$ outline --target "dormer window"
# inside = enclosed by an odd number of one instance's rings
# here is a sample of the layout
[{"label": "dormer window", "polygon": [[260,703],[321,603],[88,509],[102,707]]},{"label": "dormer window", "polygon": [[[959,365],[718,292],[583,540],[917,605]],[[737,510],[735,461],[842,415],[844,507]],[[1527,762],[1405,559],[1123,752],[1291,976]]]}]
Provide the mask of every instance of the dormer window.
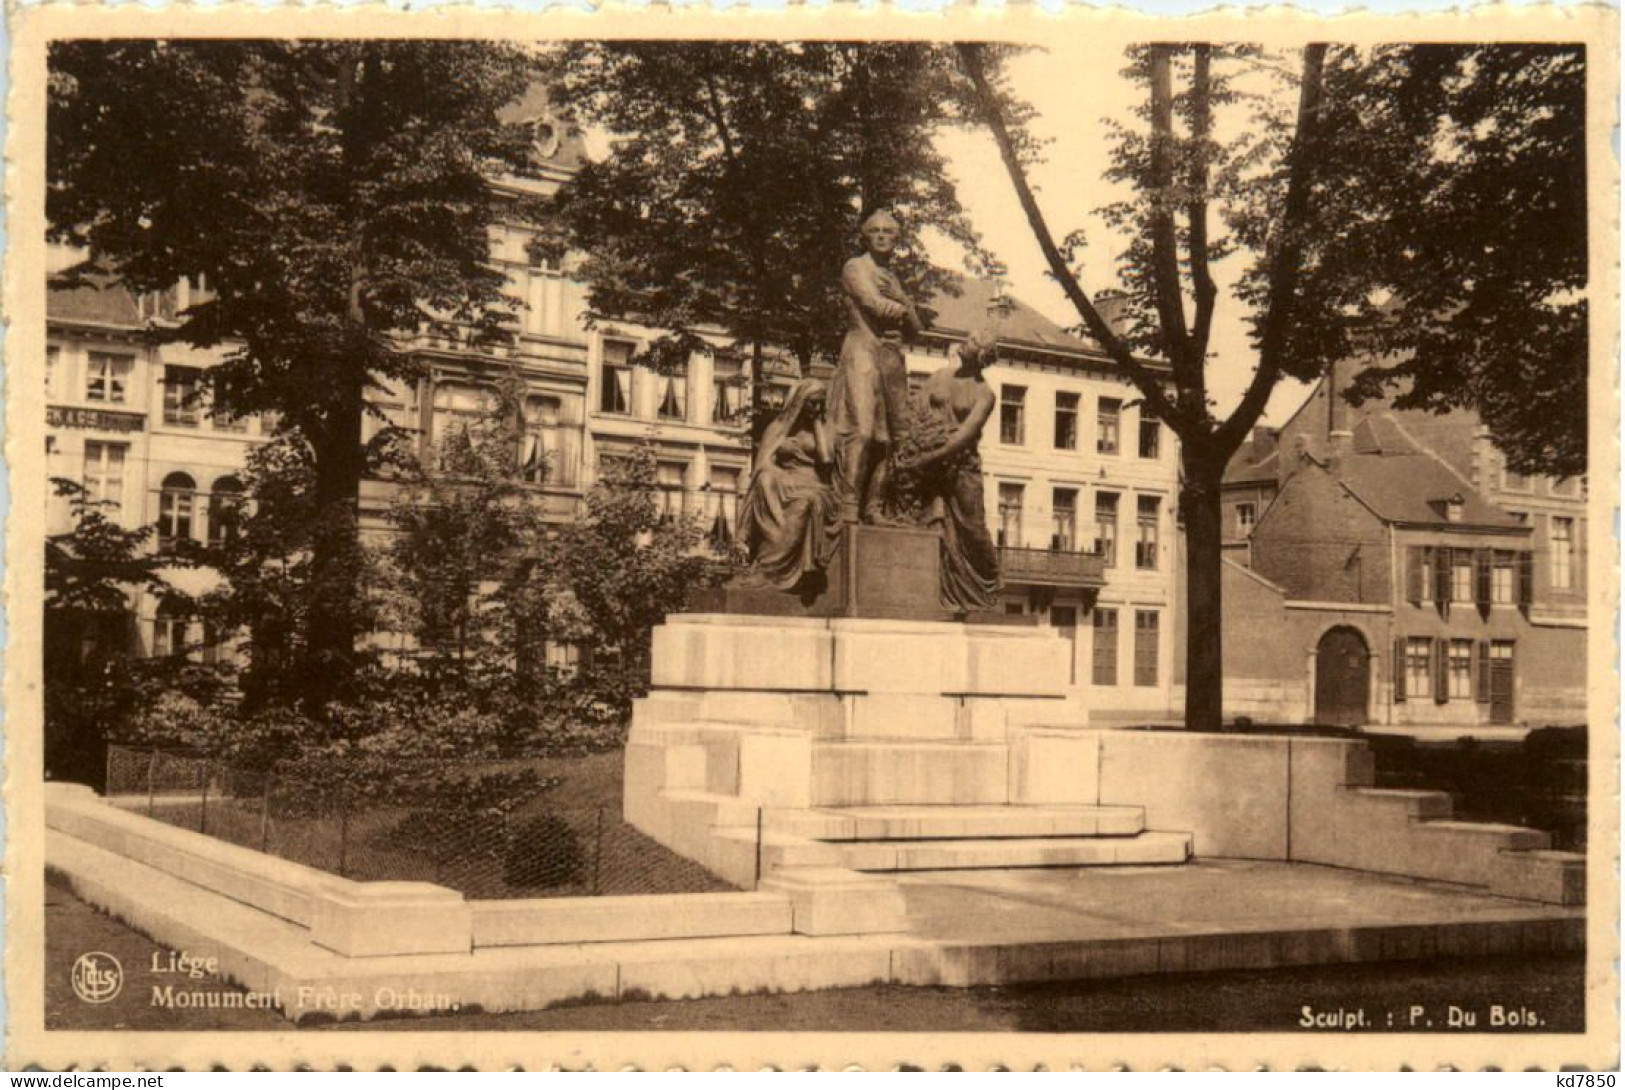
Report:
[{"label": "dormer window", "polygon": [[1445,512],[1447,521],[1454,523],[1462,522],[1464,503],[1464,497],[1458,492],[1445,501]]},{"label": "dormer window", "polygon": [[531,122],[532,141],[537,155],[543,159],[550,159],[558,154],[561,144],[561,128],[554,119],[547,117],[538,117]]}]

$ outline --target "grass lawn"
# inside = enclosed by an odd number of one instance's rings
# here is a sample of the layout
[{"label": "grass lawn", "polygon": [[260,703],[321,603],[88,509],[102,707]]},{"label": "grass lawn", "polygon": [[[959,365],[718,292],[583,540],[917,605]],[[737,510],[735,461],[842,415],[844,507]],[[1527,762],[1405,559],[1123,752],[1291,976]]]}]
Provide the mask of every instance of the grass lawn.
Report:
[{"label": "grass lawn", "polygon": [[[371,1030],[496,1031],[735,1030],[841,1032],[1294,1032],[1304,1004],[1322,1010],[1406,1011],[1414,1003],[1442,1013],[1451,1005],[1483,1011],[1492,1003],[1538,1010],[1549,1033],[1583,1030],[1584,956],[1575,955],[1468,959],[1163,976],[974,989],[881,986],[810,993],[581,1006],[507,1015],[460,1015],[323,1025],[305,1032]],[[55,1030],[287,1030],[290,1024],[272,1012],[240,1010],[172,1010],[152,1004],[153,986],[173,980],[153,972],[154,956],[166,962],[165,948],[76,898],[55,880],[46,894],[46,1027]],[[78,954],[93,950],[111,953],[125,969],[125,988],[111,1003],[92,1005],[79,1001],[69,986],[71,967]],[[238,990],[217,980],[204,980],[187,986],[230,993]]]},{"label": "grass lawn", "polygon": [[[645,894],[722,891],[734,888],[693,862],[669,851],[621,819],[623,752],[616,750],[579,757],[539,758],[523,762],[503,762],[503,768],[524,767],[557,784],[527,800],[495,827],[489,821],[458,825],[455,815],[368,804],[345,813],[309,814],[295,789],[281,784],[273,791],[268,812],[262,797],[210,797],[205,806],[197,794],[157,800],[149,812],[154,818],[358,880],[418,880],[443,884],[478,899]],[[136,811],[148,812],[144,797]],[[438,843],[424,843],[430,833]]]}]

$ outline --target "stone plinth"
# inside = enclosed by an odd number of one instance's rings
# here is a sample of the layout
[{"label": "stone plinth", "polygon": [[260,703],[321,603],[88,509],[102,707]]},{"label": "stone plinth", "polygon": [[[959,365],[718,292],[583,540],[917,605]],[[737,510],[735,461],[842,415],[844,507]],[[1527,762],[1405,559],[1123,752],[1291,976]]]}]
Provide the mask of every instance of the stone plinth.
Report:
[{"label": "stone plinth", "polygon": [[1027,626],[1037,624],[1034,617],[977,612],[963,617],[940,606],[940,536],[935,530],[850,524],[843,528],[840,543],[824,577],[796,595],[769,587],[728,586],[700,591],[691,598],[690,609],[699,613],[777,617],[832,618],[836,617],[927,621],[968,620],[977,624]]}]

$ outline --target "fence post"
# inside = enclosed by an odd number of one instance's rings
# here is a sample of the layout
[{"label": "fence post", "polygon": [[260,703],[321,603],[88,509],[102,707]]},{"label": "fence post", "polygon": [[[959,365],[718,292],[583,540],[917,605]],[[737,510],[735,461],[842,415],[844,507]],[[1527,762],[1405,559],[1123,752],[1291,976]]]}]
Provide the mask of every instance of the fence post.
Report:
[{"label": "fence post", "polygon": [[259,850],[263,853],[268,852],[269,800],[273,788],[274,777],[268,773],[266,777],[262,800],[262,807],[260,827]]},{"label": "fence post", "polygon": [[762,871],[763,819],[763,809],[758,806],[756,814],[755,859],[754,869],[755,871],[753,888],[759,891]]},{"label": "fence post", "polygon": [[339,847],[338,872],[340,877],[346,877],[347,851],[347,822],[348,814],[347,799],[341,795],[339,802]]},{"label": "fence post", "polygon": [[199,764],[201,785],[199,833],[207,833],[207,828],[206,822],[209,788],[209,766],[206,760]]},{"label": "fence post", "polygon": [[599,896],[603,837],[603,807],[596,808],[595,817],[594,859],[591,892],[593,896]]},{"label": "fence post", "polygon": [[148,804],[147,817],[152,817],[155,812],[156,770],[158,759],[158,749],[155,745],[150,752],[147,774],[148,786]]}]

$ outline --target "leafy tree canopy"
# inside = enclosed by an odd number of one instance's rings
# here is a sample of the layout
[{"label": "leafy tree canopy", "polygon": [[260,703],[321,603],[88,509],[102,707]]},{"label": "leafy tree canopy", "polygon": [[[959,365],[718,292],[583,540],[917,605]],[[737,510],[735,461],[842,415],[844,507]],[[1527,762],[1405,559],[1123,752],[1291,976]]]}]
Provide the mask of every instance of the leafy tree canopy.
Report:
[{"label": "leafy tree canopy", "polygon": [[[774,346],[793,352],[804,370],[815,356],[834,354],[845,327],[838,270],[857,250],[858,225],[867,211],[889,207],[903,223],[904,243],[895,266],[917,296],[929,290],[954,290],[954,277],[928,264],[918,243],[922,229],[933,226],[964,247],[979,270],[992,260],[960,202],[946,162],[931,139],[940,128],[967,120],[968,88],[951,48],[928,42],[579,42],[561,48],[551,58],[553,100],[581,124],[600,127],[612,136],[609,156],[585,167],[557,196],[560,242],[582,252],[591,308],[595,315],[639,319],[682,336],[702,327],[720,327],[746,347]],[[1004,51],[992,51],[989,64],[1000,65]]]}]

